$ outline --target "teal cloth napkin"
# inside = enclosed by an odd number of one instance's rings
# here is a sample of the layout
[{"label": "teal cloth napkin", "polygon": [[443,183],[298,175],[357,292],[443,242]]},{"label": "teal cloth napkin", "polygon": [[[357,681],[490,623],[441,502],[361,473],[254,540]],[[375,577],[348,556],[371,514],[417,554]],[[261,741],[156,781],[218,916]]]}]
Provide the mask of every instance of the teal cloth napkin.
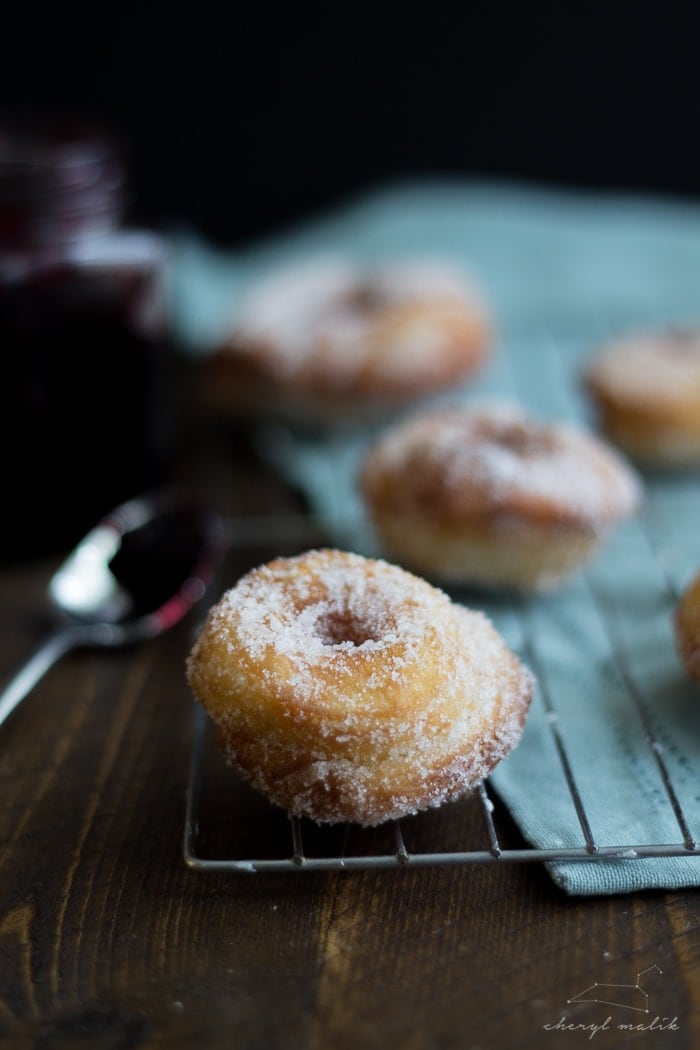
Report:
[{"label": "teal cloth napkin", "polygon": [[[595,561],[555,593],[514,602],[477,595],[455,596],[485,611],[537,675],[538,690],[520,743],[489,779],[528,842],[540,849],[582,848],[587,836],[599,847],[625,846],[625,858],[547,862],[555,883],[570,894],[612,894],[700,885],[700,856],[634,857],[633,846],[682,843],[700,836],[700,691],[685,678],[675,647],[671,618],[678,592],[700,565],[700,477],[646,477],[647,500],[643,512],[612,535]],[[189,231],[174,232],[170,292],[181,342],[193,354],[206,354],[233,315],[247,284],[270,266],[321,253],[343,252],[360,259],[423,253],[455,258],[478,278],[499,324],[493,361],[475,381],[445,397],[451,401],[512,398],[538,418],[594,425],[579,379],[581,364],[602,339],[632,327],[700,321],[700,205],[620,195],[586,195],[494,183],[439,180],[388,186],[235,255],[216,250]],[[301,488],[335,544],[372,555],[381,554],[356,492],[357,470],[373,431],[347,428],[306,435],[281,426],[265,426],[257,434],[260,449],[289,480]],[[567,785],[561,748],[583,808],[583,825]]]}]

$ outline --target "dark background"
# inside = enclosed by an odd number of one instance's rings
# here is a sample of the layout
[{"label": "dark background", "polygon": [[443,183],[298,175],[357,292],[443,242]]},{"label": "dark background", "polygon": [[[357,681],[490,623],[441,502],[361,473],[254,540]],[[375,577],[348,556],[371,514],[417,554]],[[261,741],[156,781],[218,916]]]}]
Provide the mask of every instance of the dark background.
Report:
[{"label": "dark background", "polygon": [[15,8],[0,37],[0,97],[5,107],[30,103],[78,109],[111,123],[128,140],[135,213],[153,225],[192,224],[214,241],[236,246],[383,182],[399,178],[454,174],[578,188],[617,189],[700,198],[700,152],[698,111],[700,44],[692,5],[514,4],[336,5],[214,4],[207,0],[186,5],[147,2],[134,9],[90,3]]}]

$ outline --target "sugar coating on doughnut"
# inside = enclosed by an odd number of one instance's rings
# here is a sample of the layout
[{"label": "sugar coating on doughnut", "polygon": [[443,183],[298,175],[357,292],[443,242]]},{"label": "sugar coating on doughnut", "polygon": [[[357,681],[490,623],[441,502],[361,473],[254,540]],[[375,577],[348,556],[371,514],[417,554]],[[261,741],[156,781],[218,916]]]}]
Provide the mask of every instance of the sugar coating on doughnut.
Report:
[{"label": "sugar coating on doughnut", "polygon": [[240,346],[253,348],[257,344],[265,344],[282,372],[292,373],[302,366],[305,360],[315,352],[314,342],[308,336],[324,325],[331,333],[336,329],[342,338],[350,340],[359,327],[348,309],[337,309],[349,295],[357,280],[354,269],[347,261],[333,257],[275,271],[254,284],[241,306],[232,326],[235,337]]},{"label": "sugar coating on doughnut", "polygon": [[676,641],[679,654],[689,678],[700,684],[700,571],[695,576],[683,591],[675,611],[674,622]]},{"label": "sugar coating on doughnut", "polygon": [[403,564],[438,580],[520,590],[551,589],[594,554],[607,529],[635,510],[641,500],[641,486],[636,475],[614,450],[570,424],[545,425],[528,418],[512,404],[493,404],[477,407],[442,408],[420,413],[384,430],[368,450],[357,481],[367,510],[386,553]]},{"label": "sugar coating on doughnut", "polygon": [[298,260],[270,272],[253,283],[240,305],[214,361],[217,377],[223,384],[237,382],[241,393],[259,405],[276,401],[276,408],[295,406],[314,414],[400,403],[426,395],[469,377],[485,361],[492,336],[490,315],[473,280],[454,264],[441,259],[400,259],[361,265],[340,255]]},{"label": "sugar coating on doughnut", "polygon": [[248,573],[214,605],[186,663],[189,684],[219,728],[219,738],[226,758],[264,795],[290,812],[324,822],[350,821],[370,826],[443,803],[466,794],[517,744],[532,694],[534,680],[484,615],[452,603],[446,594],[395,565],[350,553],[325,549],[267,563]]},{"label": "sugar coating on doughnut", "polygon": [[700,330],[686,329],[671,329],[656,333],[643,333],[625,336],[614,341],[600,351],[587,367],[586,374],[590,383],[609,392],[610,396],[630,404],[646,404],[649,400],[657,404],[692,397],[700,397]]},{"label": "sugar coating on doughnut", "polygon": [[639,462],[655,466],[700,466],[700,329],[686,328],[629,335],[614,340],[597,352],[582,372],[584,385],[596,408],[602,428],[613,441]]},{"label": "sugar coating on doughnut", "polygon": [[363,466],[361,484],[375,505],[422,511],[436,519],[456,522],[481,518],[510,520],[519,518],[584,526],[596,531],[634,511],[641,498],[639,478],[613,450],[571,424],[541,424],[525,416],[517,407],[504,404],[473,408],[437,409],[406,420],[382,434],[369,453]]},{"label": "sugar coating on doughnut", "polygon": [[[322,348],[339,368],[339,376],[352,374],[361,362],[358,350],[371,333],[374,321],[381,310],[408,303],[468,304],[476,310],[483,307],[475,289],[455,268],[437,260],[401,260],[365,268],[338,257],[291,265],[272,273],[255,285],[240,309],[235,328],[241,344],[265,344],[281,368],[293,372],[300,368]],[[406,341],[405,367],[410,369],[414,363],[421,363],[434,347],[436,335],[430,325],[425,324]],[[380,358],[376,363],[378,368],[386,367],[387,361]]]}]

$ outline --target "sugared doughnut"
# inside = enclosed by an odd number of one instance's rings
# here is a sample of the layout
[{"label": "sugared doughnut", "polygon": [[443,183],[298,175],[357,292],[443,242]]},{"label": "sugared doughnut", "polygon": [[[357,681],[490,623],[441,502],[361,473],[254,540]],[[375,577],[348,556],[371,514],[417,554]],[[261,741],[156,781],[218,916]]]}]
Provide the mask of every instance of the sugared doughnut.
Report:
[{"label": "sugared doughnut", "polygon": [[484,615],[451,602],[445,593],[396,566],[343,551],[324,549],[275,560],[249,572],[213,606],[187,660],[187,677],[193,692],[218,727],[219,742],[228,761],[260,792],[293,815],[310,817],[318,822],[352,822],[371,826],[454,800],[469,792],[518,743],[535,681]]},{"label": "sugared doughnut", "polygon": [[610,439],[638,463],[654,467],[700,467],[700,329],[687,328],[627,335],[613,340],[598,351],[584,369],[583,381],[599,418],[600,426]]},{"label": "sugared doughnut", "polygon": [[417,414],[384,430],[367,451],[358,480],[362,498],[387,556],[431,578],[454,583],[524,590],[553,587],[594,553],[607,529],[634,511],[640,499],[640,486],[634,473],[612,449],[572,425],[547,425],[528,418],[512,406],[445,407]]},{"label": "sugared doughnut", "polygon": [[230,411],[249,415],[272,414],[314,423],[372,417],[465,381],[484,363],[490,348],[491,324],[485,307],[472,282],[455,265],[441,260],[400,260],[362,266],[338,257],[299,261],[272,272],[253,283],[220,347],[207,363],[209,399]]},{"label": "sugared doughnut", "polygon": [[700,683],[700,571],[683,591],[675,611],[674,622],[677,646],[679,653],[688,676],[691,680]]}]

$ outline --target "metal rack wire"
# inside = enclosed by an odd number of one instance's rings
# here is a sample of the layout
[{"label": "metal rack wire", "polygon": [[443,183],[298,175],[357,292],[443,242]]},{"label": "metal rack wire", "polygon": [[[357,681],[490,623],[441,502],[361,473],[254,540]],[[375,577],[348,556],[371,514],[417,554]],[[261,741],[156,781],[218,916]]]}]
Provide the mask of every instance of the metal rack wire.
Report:
[{"label": "metal rack wire", "polygon": [[[213,748],[208,717],[197,704],[194,709],[192,749],[187,790],[183,853],[186,864],[196,871],[236,873],[322,871],[418,867],[433,865],[501,864],[517,862],[594,862],[604,860],[633,861],[652,858],[700,856],[700,846],[682,805],[664,751],[664,745],[655,730],[644,700],[626,663],[624,647],[613,639],[619,674],[637,718],[667,806],[678,829],[678,839],[662,842],[620,842],[614,845],[597,842],[580,788],[554,697],[549,694],[547,669],[537,665],[541,658],[532,638],[528,602],[520,602],[514,610],[521,629],[523,658],[534,668],[540,684],[537,701],[544,705],[545,718],[579,824],[580,842],[573,846],[542,848],[521,844],[514,848],[503,844],[494,815],[497,809],[488,781],[479,785],[472,803],[479,806],[482,828],[478,841],[459,844],[459,849],[415,851],[409,849],[401,822],[395,822],[390,830],[394,848],[356,854],[346,848],[349,836],[342,837],[334,855],[319,855],[308,844],[310,825],[296,817],[288,819],[288,834],[282,834],[272,856],[217,857],[204,855],[200,845],[203,781],[207,755]],[[593,575],[586,573],[584,579],[606,631],[614,636],[617,628]],[[668,608],[677,600],[677,583],[666,575]],[[231,837],[236,837],[236,827],[231,827]]]}]

